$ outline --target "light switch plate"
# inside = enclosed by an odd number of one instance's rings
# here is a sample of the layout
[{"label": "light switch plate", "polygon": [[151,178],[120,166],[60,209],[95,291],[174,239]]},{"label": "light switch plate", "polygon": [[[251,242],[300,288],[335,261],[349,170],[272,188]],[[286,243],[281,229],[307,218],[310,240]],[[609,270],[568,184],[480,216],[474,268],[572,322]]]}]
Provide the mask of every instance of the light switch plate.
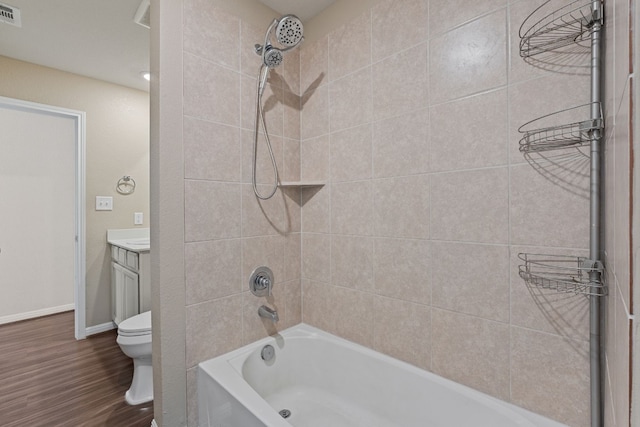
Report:
[{"label": "light switch plate", "polygon": [[143,213],[141,212],[137,212],[135,213],[134,214],[134,225],[142,225],[143,223]]},{"label": "light switch plate", "polygon": [[96,211],[112,211],[113,209],[113,197],[107,196],[96,196]]}]

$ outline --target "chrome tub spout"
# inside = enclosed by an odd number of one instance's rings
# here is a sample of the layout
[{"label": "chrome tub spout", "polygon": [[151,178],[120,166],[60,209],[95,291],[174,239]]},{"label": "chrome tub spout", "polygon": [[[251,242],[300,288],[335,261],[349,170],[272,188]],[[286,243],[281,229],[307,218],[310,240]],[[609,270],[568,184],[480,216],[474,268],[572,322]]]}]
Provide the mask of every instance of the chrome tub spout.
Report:
[{"label": "chrome tub spout", "polygon": [[263,305],[258,309],[258,313],[260,317],[268,319],[274,322],[278,322],[279,321],[278,312],[264,305]]}]

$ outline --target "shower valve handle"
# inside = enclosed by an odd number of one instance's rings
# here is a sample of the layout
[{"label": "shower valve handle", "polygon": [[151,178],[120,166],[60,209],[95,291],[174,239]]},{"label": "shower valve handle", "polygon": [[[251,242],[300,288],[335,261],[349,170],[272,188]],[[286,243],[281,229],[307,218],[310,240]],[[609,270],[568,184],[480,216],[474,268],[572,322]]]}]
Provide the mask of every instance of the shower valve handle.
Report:
[{"label": "shower valve handle", "polygon": [[255,280],[255,286],[257,290],[262,290],[267,289],[271,287],[271,281],[268,277],[264,276],[257,276]]},{"label": "shower valve handle", "polygon": [[267,267],[263,266],[255,269],[251,275],[249,282],[250,289],[253,294],[259,297],[267,296],[271,296],[271,291],[274,283],[273,278],[273,272]]}]

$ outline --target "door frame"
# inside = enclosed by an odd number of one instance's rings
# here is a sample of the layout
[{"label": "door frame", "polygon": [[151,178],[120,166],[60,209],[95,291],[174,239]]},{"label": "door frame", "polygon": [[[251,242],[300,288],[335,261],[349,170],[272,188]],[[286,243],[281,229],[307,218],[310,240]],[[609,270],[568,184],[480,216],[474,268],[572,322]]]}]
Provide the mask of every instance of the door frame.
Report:
[{"label": "door frame", "polygon": [[0,105],[14,110],[18,110],[50,114],[73,119],[75,123],[75,210],[75,240],[74,271],[75,339],[86,339],[86,208],[85,204],[86,196],[86,113],[81,111],[0,96]]}]

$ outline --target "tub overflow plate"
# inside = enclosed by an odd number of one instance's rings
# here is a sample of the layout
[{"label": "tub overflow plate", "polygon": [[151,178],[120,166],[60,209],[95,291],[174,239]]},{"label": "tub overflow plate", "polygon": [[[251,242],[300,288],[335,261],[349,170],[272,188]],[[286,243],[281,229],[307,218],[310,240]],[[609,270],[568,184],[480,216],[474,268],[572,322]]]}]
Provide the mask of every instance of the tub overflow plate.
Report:
[{"label": "tub overflow plate", "polygon": [[266,345],[262,348],[261,353],[261,358],[265,361],[269,361],[273,358],[275,354],[275,350],[273,346],[269,345]]},{"label": "tub overflow plate", "polygon": [[291,416],[291,411],[287,409],[283,409],[279,411],[279,413],[282,417],[286,419],[287,418]]}]

